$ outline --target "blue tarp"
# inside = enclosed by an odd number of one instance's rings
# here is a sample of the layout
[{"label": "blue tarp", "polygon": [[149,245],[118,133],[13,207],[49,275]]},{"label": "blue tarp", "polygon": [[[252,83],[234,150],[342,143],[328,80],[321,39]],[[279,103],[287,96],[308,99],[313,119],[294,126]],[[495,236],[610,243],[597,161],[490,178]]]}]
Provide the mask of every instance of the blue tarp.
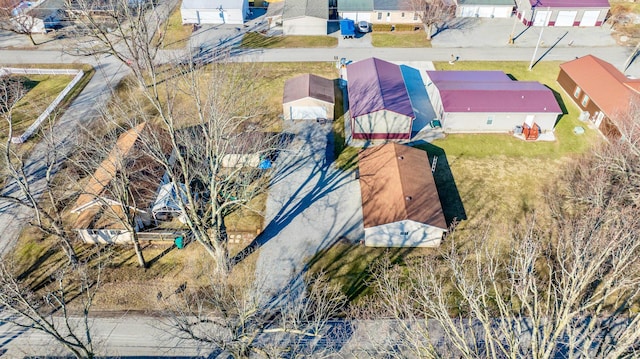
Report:
[{"label": "blue tarp", "polygon": [[347,19],[342,19],[344,20],[340,20],[340,25],[341,35],[344,36],[355,36],[355,24],[353,20]]}]

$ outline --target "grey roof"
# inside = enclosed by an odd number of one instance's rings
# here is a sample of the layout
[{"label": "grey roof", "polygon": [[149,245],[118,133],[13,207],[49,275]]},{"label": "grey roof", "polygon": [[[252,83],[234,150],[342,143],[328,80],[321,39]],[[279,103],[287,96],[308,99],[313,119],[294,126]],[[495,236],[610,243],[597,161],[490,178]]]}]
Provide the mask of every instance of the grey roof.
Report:
[{"label": "grey roof", "polygon": [[369,11],[373,11],[374,7],[374,0],[339,0],[337,8],[338,12]]},{"label": "grey roof", "polygon": [[309,97],[333,104],[335,102],[334,87],[333,81],[322,77],[310,74],[303,74],[289,79],[285,82],[283,103],[287,103],[293,101]]},{"label": "grey roof", "polygon": [[242,9],[244,0],[183,0],[181,8],[188,9],[217,9],[221,8],[226,9]]},{"label": "grey roof", "polygon": [[515,6],[515,4],[514,0],[457,0],[459,6],[460,5],[496,5]]},{"label": "grey roof", "polygon": [[398,10],[403,10],[407,11],[412,9],[411,0],[374,0],[374,10],[387,10],[391,11]]},{"label": "grey roof", "polygon": [[328,5],[328,1],[316,0],[285,0],[283,15],[283,19],[289,19],[307,16],[311,17],[315,17],[323,19],[328,19],[329,8]]}]

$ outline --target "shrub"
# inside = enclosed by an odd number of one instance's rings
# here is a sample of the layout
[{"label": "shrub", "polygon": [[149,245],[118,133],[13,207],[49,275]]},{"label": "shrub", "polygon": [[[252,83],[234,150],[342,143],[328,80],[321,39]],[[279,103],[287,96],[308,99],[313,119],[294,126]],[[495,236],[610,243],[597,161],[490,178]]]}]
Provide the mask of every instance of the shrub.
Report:
[{"label": "shrub", "polygon": [[422,24],[398,24],[396,25],[395,26],[395,31],[416,31],[424,29]]},{"label": "shrub", "polygon": [[372,31],[391,31],[392,27],[392,25],[390,24],[372,24]]}]

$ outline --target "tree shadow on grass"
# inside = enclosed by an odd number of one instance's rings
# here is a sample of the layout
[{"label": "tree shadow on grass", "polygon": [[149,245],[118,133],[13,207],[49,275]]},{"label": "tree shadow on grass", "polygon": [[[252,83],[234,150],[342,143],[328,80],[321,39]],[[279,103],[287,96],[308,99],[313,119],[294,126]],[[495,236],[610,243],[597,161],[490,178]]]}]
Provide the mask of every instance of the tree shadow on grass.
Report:
[{"label": "tree shadow on grass", "polygon": [[447,157],[443,149],[427,142],[420,141],[419,143],[414,144],[414,147],[422,149],[426,151],[428,155],[430,163],[433,167],[433,162],[436,161],[436,168],[433,174],[438,193],[447,225],[450,226],[457,221],[466,220],[467,216],[456,184],[448,162]]}]

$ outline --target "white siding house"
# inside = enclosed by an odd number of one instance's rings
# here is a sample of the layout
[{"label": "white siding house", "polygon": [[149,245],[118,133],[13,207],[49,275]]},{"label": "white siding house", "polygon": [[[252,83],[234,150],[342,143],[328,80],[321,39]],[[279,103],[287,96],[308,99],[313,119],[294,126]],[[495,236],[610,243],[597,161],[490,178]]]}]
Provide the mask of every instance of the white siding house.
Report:
[{"label": "white siding house", "polygon": [[456,17],[470,17],[493,18],[507,18],[512,15],[515,5],[514,0],[457,0],[456,13]]},{"label": "white siding house", "polygon": [[183,0],[181,7],[182,24],[243,24],[249,11],[248,0]]},{"label": "white siding house", "polygon": [[329,12],[328,1],[302,0],[285,0],[282,18],[283,35],[327,35],[327,28]]}]

